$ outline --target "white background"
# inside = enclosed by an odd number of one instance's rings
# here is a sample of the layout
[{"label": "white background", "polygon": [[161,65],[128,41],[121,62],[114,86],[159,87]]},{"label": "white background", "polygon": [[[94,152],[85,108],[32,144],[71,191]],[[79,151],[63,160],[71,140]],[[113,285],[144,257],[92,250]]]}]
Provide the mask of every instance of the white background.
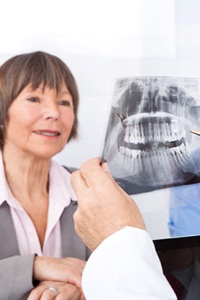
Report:
[{"label": "white background", "polygon": [[112,98],[114,79],[119,76],[152,75],[170,75],[199,76],[200,64],[200,0],[194,0],[69,0],[34,0],[30,1],[24,0],[7,0],[1,1],[0,34],[0,64],[10,57],[16,54],[39,50],[43,50],[58,56],[70,67],[77,81],[80,93],[79,125],[79,139],[68,144],[62,153],[54,157],[57,161],[68,166],[79,167],[81,163],[93,156],[99,156],[101,152],[107,119]]}]

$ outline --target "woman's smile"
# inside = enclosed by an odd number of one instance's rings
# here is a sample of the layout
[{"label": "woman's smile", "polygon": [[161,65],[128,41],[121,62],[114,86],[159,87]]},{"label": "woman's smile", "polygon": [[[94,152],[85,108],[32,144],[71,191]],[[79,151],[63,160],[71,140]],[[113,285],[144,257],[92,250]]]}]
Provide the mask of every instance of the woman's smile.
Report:
[{"label": "woman's smile", "polygon": [[46,130],[37,130],[33,132],[39,135],[41,135],[47,137],[57,137],[61,135],[62,134],[58,131]]}]

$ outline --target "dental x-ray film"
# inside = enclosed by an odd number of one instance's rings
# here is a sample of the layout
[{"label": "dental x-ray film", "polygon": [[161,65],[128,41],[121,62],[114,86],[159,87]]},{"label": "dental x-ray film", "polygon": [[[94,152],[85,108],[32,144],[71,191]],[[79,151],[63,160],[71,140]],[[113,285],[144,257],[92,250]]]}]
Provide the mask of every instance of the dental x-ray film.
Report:
[{"label": "dental x-ray film", "polygon": [[130,194],[137,194],[165,188],[186,185],[200,182],[200,137],[190,132],[193,130],[200,130],[200,109],[199,86],[199,78],[163,76],[144,76],[140,77],[118,78],[115,83],[112,103],[105,138],[102,156],[102,159],[107,161],[111,172],[114,178],[125,191]]}]

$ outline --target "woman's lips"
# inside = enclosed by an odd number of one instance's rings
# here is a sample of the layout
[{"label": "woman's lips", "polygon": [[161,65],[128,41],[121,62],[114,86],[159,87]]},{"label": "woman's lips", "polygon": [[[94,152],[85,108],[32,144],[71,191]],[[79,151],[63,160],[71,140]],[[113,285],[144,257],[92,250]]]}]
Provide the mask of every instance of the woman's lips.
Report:
[{"label": "woman's lips", "polygon": [[36,134],[45,136],[52,137],[59,136],[60,134],[60,132],[58,131],[42,130],[37,130],[33,132],[36,133]]}]

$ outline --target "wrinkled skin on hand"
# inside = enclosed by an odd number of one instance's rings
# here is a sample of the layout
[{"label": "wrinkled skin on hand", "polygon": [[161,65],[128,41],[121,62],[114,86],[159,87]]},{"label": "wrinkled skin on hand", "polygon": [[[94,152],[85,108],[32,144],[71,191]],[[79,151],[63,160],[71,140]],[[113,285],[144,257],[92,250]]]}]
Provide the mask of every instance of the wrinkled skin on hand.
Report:
[{"label": "wrinkled skin on hand", "polygon": [[119,187],[112,177],[108,169],[107,163],[100,164],[99,158],[93,158],[82,165],[80,169],[74,172],[71,176],[71,182],[78,198],[78,208],[74,215],[75,227],[78,234],[83,241],[92,251],[106,238],[115,232],[127,226],[131,226],[142,229],[145,229],[145,227],[140,211],[132,198]]}]

